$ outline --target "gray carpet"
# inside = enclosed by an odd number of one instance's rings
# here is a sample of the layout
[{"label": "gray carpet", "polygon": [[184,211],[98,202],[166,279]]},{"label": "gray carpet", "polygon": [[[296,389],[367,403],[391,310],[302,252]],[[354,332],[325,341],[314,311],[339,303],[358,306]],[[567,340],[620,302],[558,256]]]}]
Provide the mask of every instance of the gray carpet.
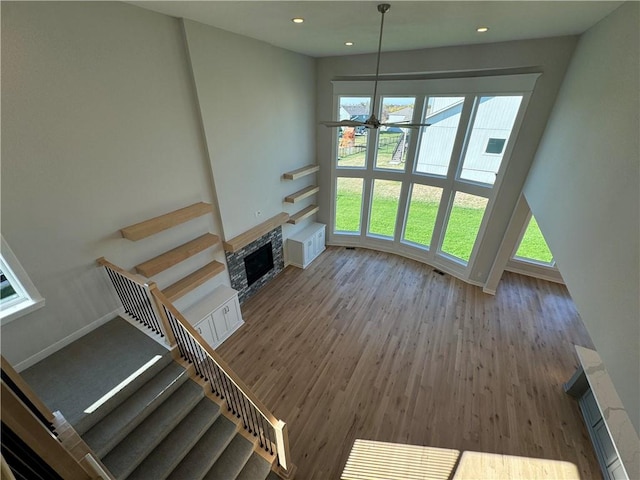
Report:
[{"label": "gray carpet", "polygon": [[[22,372],[21,375],[50,409],[61,411],[69,423],[76,426],[89,416],[84,411],[143,365],[157,355],[164,355],[168,350],[138,330],[122,318],[117,318],[103,325],[69,345]],[[155,368],[162,367],[161,361],[156,363]]]}]

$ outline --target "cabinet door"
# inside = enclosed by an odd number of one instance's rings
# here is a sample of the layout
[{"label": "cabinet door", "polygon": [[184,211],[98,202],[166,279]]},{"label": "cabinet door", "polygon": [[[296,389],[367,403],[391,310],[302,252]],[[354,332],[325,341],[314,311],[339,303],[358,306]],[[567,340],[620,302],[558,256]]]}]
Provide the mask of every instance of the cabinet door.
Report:
[{"label": "cabinet door", "polygon": [[305,240],[304,249],[304,260],[303,264],[305,265],[309,263],[313,258],[315,253],[314,244],[314,238],[312,237]]},{"label": "cabinet door", "polygon": [[226,303],[226,307],[228,307],[225,314],[223,307],[223,312],[225,315],[226,323],[230,330],[235,328],[238,324],[242,323],[242,320],[240,311],[238,298],[234,297],[233,299]]},{"label": "cabinet door", "polygon": [[315,252],[314,257],[318,255],[324,250],[325,244],[325,228],[323,227],[317,232],[316,233],[314,238],[314,242]]},{"label": "cabinet door", "polygon": [[217,338],[214,331],[212,330],[210,322],[211,318],[212,317],[208,316],[207,317],[194,326],[196,330],[211,347],[215,346],[217,342]]},{"label": "cabinet door", "polygon": [[230,327],[227,323],[227,317],[229,309],[228,302],[221,307],[216,310],[212,313],[213,324],[218,342],[222,341],[228,333]]}]

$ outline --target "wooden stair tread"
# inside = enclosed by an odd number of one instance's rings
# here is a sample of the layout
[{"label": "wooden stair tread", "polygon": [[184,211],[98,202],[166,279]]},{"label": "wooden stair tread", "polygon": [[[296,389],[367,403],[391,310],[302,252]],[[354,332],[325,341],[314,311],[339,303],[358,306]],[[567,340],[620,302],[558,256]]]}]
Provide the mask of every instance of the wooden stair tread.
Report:
[{"label": "wooden stair tread", "polygon": [[208,248],[213,246],[219,242],[219,237],[211,233],[207,233],[199,237],[136,266],[136,271],[148,278],[167,269]]},{"label": "wooden stair tread", "polygon": [[315,205],[311,205],[293,215],[290,216],[288,223],[296,225],[295,224],[299,223],[303,220],[316,213],[319,209],[319,207]]},{"label": "wooden stair tread", "polygon": [[289,172],[284,173],[283,176],[285,179],[292,180],[317,172],[319,169],[319,165],[308,165]]},{"label": "wooden stair tread", "polygon": [[286,212],[281,212],[244,233],[224,242],[223,241],[224,250],[231,253],[235,252],[279,226],[285,223],[289,220],[289,216]]},{"label": "wooden stair tread", "polygon": [[286,197],[285,198],[285,202],[290,203],[296,203],[296,202],[314,194],[319,191],[319,187],[315,185],[311,185]]},{"label": "wooden stair tread", "polygon": [[213,261],[166,288],[161,292],[172,302],[173,302],[207,281],[225,270],[225,265],[217,261]]},{"label": "wooden stair tread", "polygon": [[159,232],[170,228],[213,211],[212,205],[203,202],[199,202],[163,215],[126,227],[120,230],[123,237],[133,241],[136,241],[147,237]]}]

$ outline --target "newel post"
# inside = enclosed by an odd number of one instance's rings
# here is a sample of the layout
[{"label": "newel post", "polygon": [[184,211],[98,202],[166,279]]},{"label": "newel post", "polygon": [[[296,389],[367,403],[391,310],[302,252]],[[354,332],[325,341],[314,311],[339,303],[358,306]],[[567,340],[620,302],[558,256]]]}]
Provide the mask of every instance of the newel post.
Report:
[{"label": "newel post", "polygon": [[291,461],[289,442],[288,429],[287,424],[279,419],[277,423],[274,427],[276,440],[276,446],[279,464],[280,466],[276,472],[282,479],[293,479],[296,468]]}]

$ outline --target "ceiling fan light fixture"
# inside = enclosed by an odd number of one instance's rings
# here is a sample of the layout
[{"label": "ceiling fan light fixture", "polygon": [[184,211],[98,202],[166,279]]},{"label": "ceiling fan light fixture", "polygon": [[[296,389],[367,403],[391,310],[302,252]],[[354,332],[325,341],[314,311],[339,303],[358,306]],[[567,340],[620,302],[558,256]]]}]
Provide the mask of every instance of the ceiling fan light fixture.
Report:
[{"label": "ceiling fan light fixture", "polygon": [[300,24],[304,23],[304,18],[300,17],[295,17],[291,19],[292,22],[296,24]]}]

